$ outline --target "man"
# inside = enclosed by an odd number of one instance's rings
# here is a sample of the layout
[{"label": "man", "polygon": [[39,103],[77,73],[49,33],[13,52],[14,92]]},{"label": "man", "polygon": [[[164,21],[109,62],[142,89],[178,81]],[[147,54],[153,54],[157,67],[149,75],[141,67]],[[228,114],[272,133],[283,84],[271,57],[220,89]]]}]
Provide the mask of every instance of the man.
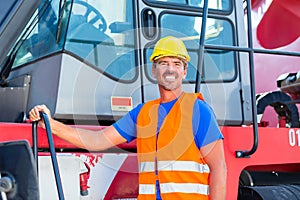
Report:
[{"label": "man", "polygon": [[[182,92],[182,81],[187,73],[187,64],[190,59],[185,46],[181,40],[174,37],[169,36],[158,40],[150,59],[153,63],[152,70],[153,77],[157,79],[160,98],[137,106],[117,122],[103,130],[95,131],[71,128],[51,118],[49,109],[44,105],[35,106],[30,112],[30,119],[34,121],[40,120],[39,110],[44,112],[48,115],[53,134],[79,147],[94,151],[106,149],[116,145],[136,139],[139,168],[139,194],[138,199],[201,199],[224,200],[226,189],[226,167],[223,146],[223,137],[218,127],[213,111],[204,101],[200,94],[191,94]],[[43,123],[38,123],[43,126]]]}]

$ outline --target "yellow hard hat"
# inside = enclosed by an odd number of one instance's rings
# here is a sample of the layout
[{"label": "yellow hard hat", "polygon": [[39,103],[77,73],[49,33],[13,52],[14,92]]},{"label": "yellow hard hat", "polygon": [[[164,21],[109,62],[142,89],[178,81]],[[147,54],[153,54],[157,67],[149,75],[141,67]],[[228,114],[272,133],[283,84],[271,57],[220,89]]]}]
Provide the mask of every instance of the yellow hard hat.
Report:
[{"label": "yellow hard hat", "polygon": [[175,37],[171,36],[167,36],[167,37],[162,38],[157,42],[155,46],[152,54],[150,57],[150,61],[152,62],[160,58],[168,56],[172,56],[180,58],[188,62],[190,61],[190,57],[184,44],[183,41]]}]

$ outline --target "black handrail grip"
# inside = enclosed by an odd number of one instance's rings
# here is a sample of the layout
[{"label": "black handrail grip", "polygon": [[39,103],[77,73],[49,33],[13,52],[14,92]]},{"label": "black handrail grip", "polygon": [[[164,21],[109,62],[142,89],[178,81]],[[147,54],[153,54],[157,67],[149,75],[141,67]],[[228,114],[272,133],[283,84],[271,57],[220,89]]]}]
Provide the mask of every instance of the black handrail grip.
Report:
[{"label": "black handrail grip", "polygon": [[54,143],[51,130],[49,119],[46,113],[42,112],[40,112],[40,116],[43,118],[45,125],[48,141],[50,152],[53,168],[55,177],[58,194],[60,200],[64,200],[64,195],[62,187],[61,179],[58,166],[54,144]]},{"label": "black handrail grip", "polygon": [[197,67],[196,77],[195,92],[200,92],[200,86],[202,79],[201,81],[202,72],[204,61],[204,45],[206,29],[206,23],[208,16],[207,18],[208,12],[208,0],[204,0],[203,13],[201,28],[201,32],[199,44],[199,61]]},{"label": "black handrail grip", "polygon": [[32,148],[34,157],[36,164],[36,169],[38,175],[38,140],[37,127],[38,121],[34,121],[33,123],[32,121]]},{"label": "black handrail grip", "polygon": [[236,157],[239,158],[250,157],[250,155],[254,154],[256,151],[258,147],[258,129],[257,116],[256,97],[255,83],[254,74],[254,56],[253,45],[252,32],[251,13],[251,4],[250,0],[247,0],[247,21],[248,27],[247,25],[248,31],[248,44],[250,49],[249,56],[250,79],[251,83],[250,82],[251,90],[251,95],[252,109],[253,129],[253,144],[251,150],[247,151],[243,150],[244,151],[236,151]]}]

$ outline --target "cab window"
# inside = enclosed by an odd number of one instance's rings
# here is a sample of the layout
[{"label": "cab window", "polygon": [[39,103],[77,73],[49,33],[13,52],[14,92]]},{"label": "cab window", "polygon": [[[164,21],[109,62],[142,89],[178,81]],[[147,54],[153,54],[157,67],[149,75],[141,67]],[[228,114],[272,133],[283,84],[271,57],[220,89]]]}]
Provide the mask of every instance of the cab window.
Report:
[{"label": "cab window", "polygon": [[[188,73],[186,79],[189,83],[194,83],[196,80],[196,75],[199,59],[199,47],[202,18],[197,16],[182,15],[170,13],[166,13],[161,16],[160,21],[161,37],[171,35],[182,39],[186,46],[191,58],[188,67]],[[235,79],[236,75],[236,72],[234,52],[230,51],[206,49],[204,56],[204,65],[201,74],[201,80],[208,82],[231,81]],[[212,18],[208,18],[206,29],[205,44],[233,46],[233,28],[230,22],[225,19]],[[146,57],[149,58],[153,49],[153,45],[146,50]],[[149,64],[147,68],[147,73],[151,80],[151,65]]]},{"label": "cab window", "polygon": [[[203,8],[204,4],[204,0],[147,0],[150,2],[169,5],[174,5],[179,4],[183,6],[190,7],[199,8]],[[208,8],[211,9],[225,11],[229,11],[231,7],[231,0],[208,0]]]},{"label": "cab window", "polygon": [[105,74],[120,81],[129,81],[135,78],[136,73],[134,37],[133,28],[134,27],[133,20],[132,1],[120,0],[98,1],[86,1],[86,2],[75,0],[73,4],[67,36],[65,49],[73,53],[94,66]]}]

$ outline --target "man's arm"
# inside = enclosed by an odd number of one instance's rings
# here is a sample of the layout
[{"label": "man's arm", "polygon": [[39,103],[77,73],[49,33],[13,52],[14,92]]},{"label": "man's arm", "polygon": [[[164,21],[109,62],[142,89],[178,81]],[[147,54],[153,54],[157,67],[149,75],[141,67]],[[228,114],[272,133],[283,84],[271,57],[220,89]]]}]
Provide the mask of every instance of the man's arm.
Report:
[{"label": "man's arm", "polygon": [[226,198],[226,182],[227,172],[224,153],[223,145],[223,141],[224,140],[220,139],[205,146],[200,149],[200,151],[210,169],[209,182],[209,192],[210,200],[225,200]]},{"label": "man's arm", "polygon": [[[95,131],[70,127],[52,118],[49,109],[44,105],[38,105],[33,108],[29,113],[30,120],[36,121],[41,119],[39,111],[45,112],[48,116],[50,122],[51,130],[53,134],[70,143],[80,148],[83,148],[92,151],[97,151],[109,148],[122,143],[126,142],[126,139],[122,137],[114,127],[110,126],[102,130]],[[40,121],[39,124],[43,127],[45,127],[43,122]]]}]

